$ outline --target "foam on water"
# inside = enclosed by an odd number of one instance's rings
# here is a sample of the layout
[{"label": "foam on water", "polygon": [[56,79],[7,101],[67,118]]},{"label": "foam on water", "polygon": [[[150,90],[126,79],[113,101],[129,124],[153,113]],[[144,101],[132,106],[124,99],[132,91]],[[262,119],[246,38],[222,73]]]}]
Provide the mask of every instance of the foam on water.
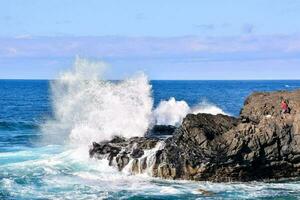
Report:
[{"label": "foam on water", "polygon": [[[180,199],[242,199],[271,198],[275,196],[283,199],[288,196],[299,197],[300,186],[299,182],[282,183],[261,183],[257,182],[245,183],[218,183],[202,182],[161,180],[147,176],[132,176],[129,174],[119,172],[114,168],[108,167],[107,160],[99,160],[89,159],[88,155],[83,153],[83,149],[73,148],[56,145],[39,147],[28,149],[19,153],[20,157],[31,154],[35,155],[34,158],[28,158],[24,161],[4,164],[0,165],[0,199],[105,199],[109,198],[114,199],[123,199],[136,198],[148,196],[149,198]],[[199,189],[211,192],[213,195],[209,197],[199,191]],[[0,160],[7,159],[14,155],[8,154],[2,154]],[[150,150],[144,153],[149,156],[154,153]],[[161,149],[161,144],[156,147]]]}]

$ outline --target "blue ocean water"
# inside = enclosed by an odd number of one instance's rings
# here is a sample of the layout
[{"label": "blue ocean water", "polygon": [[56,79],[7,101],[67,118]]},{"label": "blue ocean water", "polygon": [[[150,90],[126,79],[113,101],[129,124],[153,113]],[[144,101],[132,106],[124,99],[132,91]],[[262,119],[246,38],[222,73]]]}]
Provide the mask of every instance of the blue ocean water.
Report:
[{"label": "blue ocean water", "polygon": [[[248,183],[220,183],[180,181],[169,181],[157,179],[142,175],[138,176],[132,176],[126,173],[118,172],[101,161],[89,160],[87,151],[63,145],[49,142],[46,144],[39,141],[43,135],[41,125],[53,117],[53,97],[50,93],[50,81],[26,80],[0,80],[0,199],[114,199],[300,199],[300,182],[294,181],[275,183],[252,182]],[[245,99],[248,95],[255,91],[296,90],[300,88],[300,81],[151,81],[153,98],[155,108],[162,101],[174,97],[178,101],[184,101],[192,107],[204,101],[221,108],[224,112],[234,116],[238,115]],[[213,196],[206,196],[196,192],[199,188],[213,192]]]}]

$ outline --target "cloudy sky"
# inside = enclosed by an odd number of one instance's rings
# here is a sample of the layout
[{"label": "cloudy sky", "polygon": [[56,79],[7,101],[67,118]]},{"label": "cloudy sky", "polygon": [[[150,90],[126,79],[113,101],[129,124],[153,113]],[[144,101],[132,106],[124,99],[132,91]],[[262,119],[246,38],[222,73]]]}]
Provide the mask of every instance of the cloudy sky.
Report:
[{"label": "cloudy sky", "polygon": [[177,0],[153,1],[131,0],[126,1],[116,0],[103,1],[98,0],[1,0],[0,5],[0,78],[5,79],[15,78],[22,79],[52,79],[61,71],[71,67],[76,56],[107,62],[110,66],[107,78],[114,79],[120,79],[129,76],[138,71],[143,71],[148,74],[151,79],[300,79],[300,19],[300,0],[228,0],[224,1],[214,0],[189,0],[183,1]]}]

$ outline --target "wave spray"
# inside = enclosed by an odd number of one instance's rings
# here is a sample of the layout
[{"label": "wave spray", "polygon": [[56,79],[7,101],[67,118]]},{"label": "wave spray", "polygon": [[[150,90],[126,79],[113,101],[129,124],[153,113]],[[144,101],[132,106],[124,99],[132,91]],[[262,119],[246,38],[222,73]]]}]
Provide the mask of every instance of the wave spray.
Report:
[{"label": "wave spray", "polygon": [[62,73],[57,80],[53,81],[51,85],[54,119],[47,122],[43,128],[44,132],[51,136],[59,134],[59,138],[56,137],[55,140],[64,138],[74,144],[89,144],[94,141],[99,141],[111,139],[114,135],[121,135],[125,137],[143,136],[149,126],[151,118],[151,112],[153,104],[151,93],[151,87],[146,76],[143,73],[122,81],[105,81],[102,76],[107,64],[100,62],[92,62],[85,59],[77,58],[72,70]]},{"label": "wave spray", "polygon": [[162,125],[170,125],[179,126],[185,116],[189,113],[198,113],[225,114],[221,109],[214,105],[204,102],[199,104],[194,107],[190,107],[185,101],[177,101],[173,96],[168,100],[162,100],[156,108],[153,108],[153,102],[151,90],[152,88],[146,75],[142,73],[122,81],[108,81],[103,78],[103,74],[107,65],[102,62],[93,62],[85,59],[77,58],[72,69],[60,74],[57,80],[51,82],[51,87],[54,118],[48,121],[42,128],[46,140],[52,144],[59,142],[66,142],[81,146],[87,146],[95,141],[97,142],[110,139],[114,136],[132,137],[137,136],[144,136],[148,129],[155,124]]}]

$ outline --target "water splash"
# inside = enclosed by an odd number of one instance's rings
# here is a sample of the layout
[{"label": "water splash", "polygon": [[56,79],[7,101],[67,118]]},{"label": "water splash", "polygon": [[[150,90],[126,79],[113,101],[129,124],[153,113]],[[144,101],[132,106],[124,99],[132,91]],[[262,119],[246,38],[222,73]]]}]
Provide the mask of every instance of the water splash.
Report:
[{"label": "water splash", "polygon": [[107,64],[100,62],[93,62],[83,59],[77,58],[73,69],[60,75],[58,79],[52,82],[51,86],[53,98],[54,115],[54,119],[47,122],[42,128],[48,137],[54,134],[59,136],[54,140],[61,140],[64,138],[74,144],[82,144],[87,145],[94,141],[100,141],[109,139],[113,136],[117,135],[121,135],[125,137],[142,136],[147,130],[150,123],[152,106],[151,87],[148,82],[147,78],[144,74],[140,74],[126,80],[116,82],[104,80],[102,76],[103,72]]},{"label": "water splash", "polygon": [[190,113],[196,114],[201,113],[214,114],[212,115],[220,114],[229,115],[226,113],[220,108],[213,104],[206,102],[208,101],[203,101],[195,106],[194,107],[190,107],[185,101],[178,101],[173,97],[172,97],[167,101],[161,101],[156,109],[154,110],[153,115],[153,119],[155,124],[162,125],[168,125],[179,126],[186,115]]},{"label": "water splash", "polygon": [[153,115],[155,123],[155,124],[162,125],[179,125],[180,123],[186,115],[190,112],[190,108],[186,102],[184,101],[178,101],[173,97],[166,101],[161,101],[156,109],[154,110]]},{"label": "water splash", "polygon": [[126,174],[130,175],[133,174],[142,174],[150,176],[150,177],[153,176],[153,169],[156,162],[156,155],[157,151],[161,150],[165,148],[165,142],[163,141],[159,141],[154,148],[146,150],[144,150],[144,155],[141,157],[137,159],[130,159],[129,163],[126,165],[122,171],[123,172]]},{"label": "water splash", "polygon": [[59,142],[68,143],[79,146],[87,146],[96,141],[108,140],[117,135],[125,137],[144,136],[148,128],[154,124],[165,125],[180,125],[184,117],[189,113],[200,113],[225,114],[221,109],[214,105],[203,102],[194,107],[190,107],[185,101],[178,101],[173,97],[166,101],[162,101],[154,110],[151,89],[148,79],[145,74],[139,74],[122,81],[107,81],[103,77],[107,65],[102,62],[93,62],[85,59],[77,58],[72,69],[60,74],[57,80],[53,81],[51,85],[54,119],[49,120],[43,126],[44,139],[51,144],[55,144]]},{"label": "water splash", "polygon": [[195,114],[202,113],[210,114],[214,115],[221,114],[226,115],[230,115],[222,110],[222,109],[215,105],[206,101],[203,101],[201,102],[195,106],[191,108],[191,113]]}]

